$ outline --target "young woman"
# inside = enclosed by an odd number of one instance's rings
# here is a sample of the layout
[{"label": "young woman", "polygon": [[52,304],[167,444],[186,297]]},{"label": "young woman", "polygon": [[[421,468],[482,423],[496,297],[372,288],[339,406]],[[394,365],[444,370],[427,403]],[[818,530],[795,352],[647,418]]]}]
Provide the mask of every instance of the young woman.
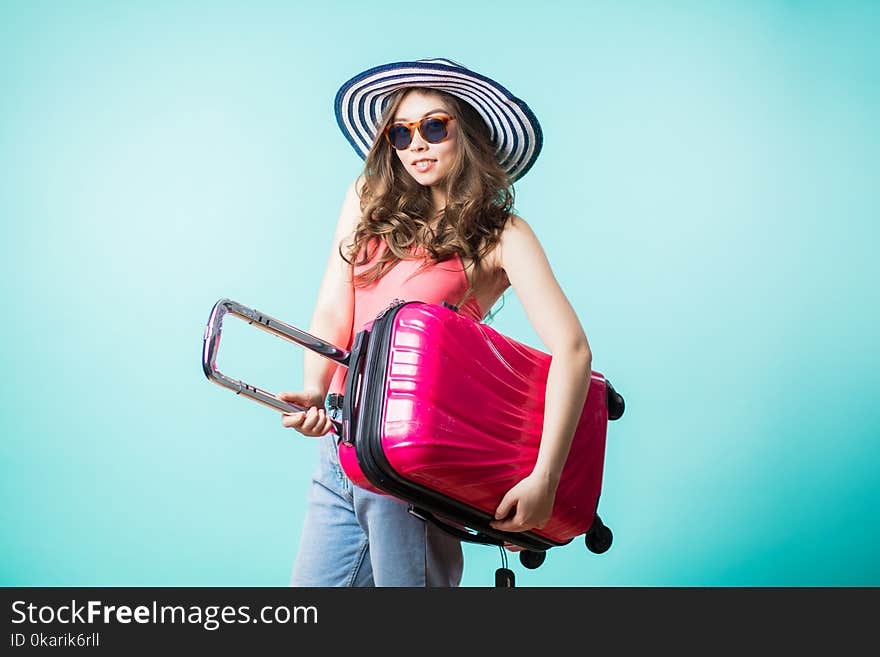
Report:
[{"label": "young woman", "polygon": [[[542,135],[539,123],[527,105],[496,82],[446,59],[395,63],[370,69],[346,82],[337,93],[335,106],[339,127],[365,162],[362,175],[348,186],[308,332],[349,349],[357,332],[394,299],[450,303],[478,322],[510,286],[514,290],[541,341],[552,356],[547,382],[545,415],[539,453],[533,471],[508,491],[497,507],[493,527],[511,532],[540,528],[551,516],[558,482],[587,393],[591,369],[590,346],[576,314],[556,280],[541,245],[527,221],[513,213],[513,183],[530,169],[540,151]],[[303,389],[278,396],[310,410],[282,416],[282,425],[321,439],[320,461],[310,488],[309,504],[291,582],[292,586],[458,586],[464,569],[460,541],[412,515],[401,501],[353,486],[338,464],[335,439],[325,405],[327,393],[343,393],[346,369],[306,351]]]}]

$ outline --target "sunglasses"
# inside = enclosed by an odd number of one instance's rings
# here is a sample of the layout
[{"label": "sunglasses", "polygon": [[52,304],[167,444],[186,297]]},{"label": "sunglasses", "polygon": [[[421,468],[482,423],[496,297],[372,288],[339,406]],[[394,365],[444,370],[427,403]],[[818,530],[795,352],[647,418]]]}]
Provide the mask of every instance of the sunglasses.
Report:
[{"label": "sunglasses", "polygon": [[440,143],[448,137],[447,123],[456,119],[450,116],[429,116],[415,122],[407,123],[393,123],[385,129],[385,137],[395,149],[400,150],[408,148],[411,142],[416,128],[424,140],[432,144]]}]

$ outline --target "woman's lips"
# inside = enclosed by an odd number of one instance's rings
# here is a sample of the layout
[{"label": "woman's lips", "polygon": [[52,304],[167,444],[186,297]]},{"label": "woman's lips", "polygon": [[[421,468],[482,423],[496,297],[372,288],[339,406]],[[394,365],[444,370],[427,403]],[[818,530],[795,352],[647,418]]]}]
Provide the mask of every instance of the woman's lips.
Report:
[{"label": "woman's lips", "polygon": [[432,168],[435,163],[435,160],[420,160],[413,165],[416,170],[421,173],[427,172]]}]

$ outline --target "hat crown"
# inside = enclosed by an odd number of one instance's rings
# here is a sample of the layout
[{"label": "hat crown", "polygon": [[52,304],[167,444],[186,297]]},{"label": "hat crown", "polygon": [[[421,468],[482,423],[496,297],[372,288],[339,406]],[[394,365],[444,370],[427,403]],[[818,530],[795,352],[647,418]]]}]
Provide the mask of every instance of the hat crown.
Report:
[{"label": "hat crown", "polygon": [[448,59],[444,58],[431,58],[429,59],[423,59],[417,60],[417,63],[440,64],[446,65],[457,68],[465,70],[470,70],[464,66],[458,63]]}]

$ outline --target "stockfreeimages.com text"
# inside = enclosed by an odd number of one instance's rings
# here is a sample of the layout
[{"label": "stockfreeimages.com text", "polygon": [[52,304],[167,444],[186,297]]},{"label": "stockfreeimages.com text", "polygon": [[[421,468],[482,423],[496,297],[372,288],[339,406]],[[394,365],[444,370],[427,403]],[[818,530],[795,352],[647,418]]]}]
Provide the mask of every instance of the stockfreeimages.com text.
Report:
[{"label": "stockfreeimages.com text", "polygon": [[252,616],[250,606],[212,605],[202,607],[197,605],[161,605],[155,600],[149,605],[130,606],[126,605],[110,605],[94,600],[79,603],[75,600],[59,606],[43,605],[39,606],[19,600],[12,603],[13,618],[11,623],[49,624],[53,623],[68,624],[105,624],[120,623],[161,624],[165,623],[198,624],[211,631],[218,629],[222,624],[249,623],[282,624],[292,623],[317,624],[319,612],[315,606],[263,606]]}]

